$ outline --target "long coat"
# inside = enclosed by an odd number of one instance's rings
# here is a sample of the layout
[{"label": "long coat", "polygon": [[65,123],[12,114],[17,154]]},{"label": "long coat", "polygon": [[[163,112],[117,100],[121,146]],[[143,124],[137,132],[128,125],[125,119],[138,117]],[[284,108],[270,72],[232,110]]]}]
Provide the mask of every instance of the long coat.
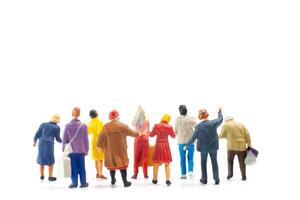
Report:
[{"label": "long coat", "polygon": [[169,163],[172,161],[172,157],[170,148],[168,140],[168,136],[170,136],[173,138],[175,138],[175,133],[171,125],[168,124],[164,122],[160,122],[162,123],[156,124],[154,125],[153,129],[150,134],[150,137],[154,137],[156,134],[156,142],[154,150],[153,158],[153,162],[158,164],[165,163]]},{"label": "long coat", "polygon": [[38,152],[37,163],[41,165],[46,165],[50,166],[54,164],[55,163],[54,152],[54,138],[55,138],[57,142],[61,143],[63,141],[60,137],[60,128],[57,124],[51,122],[45,123],[41,124],[39,128],[34,137],[34,143],[36,143],[38,139]]},{"label": "long coat", "polygon": [[126,169],[128,166],[129,161],[127,151],[127,144],[126,137],[128,136],[137,137],[139,134],[132,130],[126,125],[122,123],[117,120],[112,120],[112,121],[104,125],[97,142],[97,147],[105,150],[105,161],[104,163],[106,167],[110,170],[114,170],[118,169],[119,170]]},{"label": "long coat", "polygon": [[88,134],[92,136],[91,145],[91,156],[93,160],[104,160],[104,152],[99,152],[96,145],[100,133],[101,133],[103,126],[103,122],[97,117],[92,119],[91,120],[88,125]]}]

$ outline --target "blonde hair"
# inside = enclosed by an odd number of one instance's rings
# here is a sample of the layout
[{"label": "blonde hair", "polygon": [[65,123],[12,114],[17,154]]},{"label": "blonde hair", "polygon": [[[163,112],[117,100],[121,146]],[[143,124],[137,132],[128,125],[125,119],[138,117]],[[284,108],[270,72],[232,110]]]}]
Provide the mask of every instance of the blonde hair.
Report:
[{"label": "blonde hair", "polygon": [[169,123],[171,120],[171,116],[168,114],[164,114],[162,118],[161,119],[162,122],[165,122]]},{"label": "blonde hair", "polygon": [[51,117],[51,122],[55,123],[59,123],[60,121],[60,115],[58,114],[53,114]]}]

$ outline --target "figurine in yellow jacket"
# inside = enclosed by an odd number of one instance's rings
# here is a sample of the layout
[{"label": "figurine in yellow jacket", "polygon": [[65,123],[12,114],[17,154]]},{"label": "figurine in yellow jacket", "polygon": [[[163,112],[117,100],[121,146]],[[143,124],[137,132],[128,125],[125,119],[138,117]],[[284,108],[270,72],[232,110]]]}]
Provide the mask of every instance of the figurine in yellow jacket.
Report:
[{"label": "figurine in yellow jacket", "polygon": [[95,163],[96,171],[97,171],[96,178],[107,179],[102,173],[104,156],[104,152],[99,152],[96,146],[97,141],[100,134],[102,130],[103,126],[103,122],[98,118],[98,114],[96,110],[91,110],[89,114],[89,115],[91,118],[91,120],[88,125],[88,134],[92,136],[91,145],[91,156],[94,161],[95,159]]}]

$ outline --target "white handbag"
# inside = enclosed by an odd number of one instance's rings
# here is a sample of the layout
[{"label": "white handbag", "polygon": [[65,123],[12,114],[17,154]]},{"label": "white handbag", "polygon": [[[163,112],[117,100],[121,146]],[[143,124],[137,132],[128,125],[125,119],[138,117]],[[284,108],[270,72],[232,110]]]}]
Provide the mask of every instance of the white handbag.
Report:
[{"label": "white handbag", "polygon": [[246,157],[244,162],[245,162],[246,165],[254,165],[256,162],[256,156],[251,152],[253,151],[249,150],[248,149]]}]

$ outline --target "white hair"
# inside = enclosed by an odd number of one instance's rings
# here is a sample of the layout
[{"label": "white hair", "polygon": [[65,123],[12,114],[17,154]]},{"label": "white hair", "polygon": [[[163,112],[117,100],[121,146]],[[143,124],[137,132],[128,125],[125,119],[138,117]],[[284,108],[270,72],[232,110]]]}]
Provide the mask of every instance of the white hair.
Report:
[{"label": "white hair", "polygon": [[225,118],[225,122],[226,122],[230,121],[234,119],[232,116],[226,116]]}]

